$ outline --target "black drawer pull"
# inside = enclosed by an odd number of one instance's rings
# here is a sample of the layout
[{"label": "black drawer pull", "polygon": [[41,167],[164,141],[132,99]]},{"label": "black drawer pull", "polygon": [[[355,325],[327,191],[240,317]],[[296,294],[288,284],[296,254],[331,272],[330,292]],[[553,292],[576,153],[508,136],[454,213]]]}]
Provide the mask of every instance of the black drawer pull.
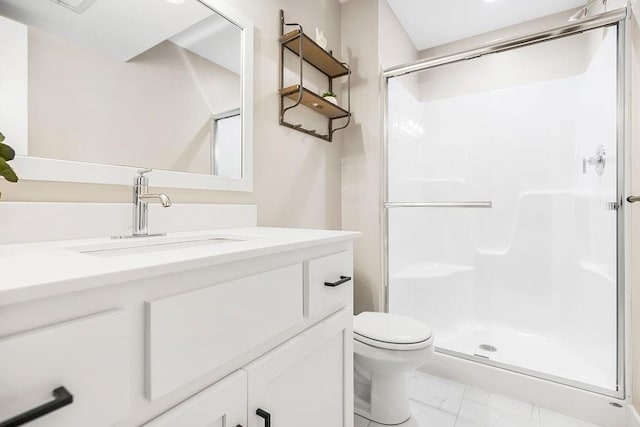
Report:
[{"label": "black drawer pull", "polygon": [[54,398],[53,400],[0,423],[0,427],[15,427],[23,425],[29,422],[46,415],[72,403],[73,403],[73,395],[64,387],[59,387],[52,391]]},{"label": "black drawer pull", "polygon": [[264,427],[271,427],[271,414],[264,410],[260,408],[256,410],[256,414],[260,417],[264,419]]},{"label": "black drawer pull", "polygon": [[340,280],[339,280],[335,282],[325,282],[324,285],[328,287],[336,287],[347,282],[351,280],[352,278],[348,276],[340,276]]}]

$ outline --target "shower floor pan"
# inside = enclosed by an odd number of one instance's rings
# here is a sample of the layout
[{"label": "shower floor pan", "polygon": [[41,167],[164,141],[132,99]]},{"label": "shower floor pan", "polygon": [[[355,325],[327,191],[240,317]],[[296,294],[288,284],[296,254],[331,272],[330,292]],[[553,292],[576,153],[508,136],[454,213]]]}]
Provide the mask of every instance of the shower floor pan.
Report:
[{"label": "shower floor pan", "polygon": [[485,359],[516,368],[520,368],[595,386],[610,390],[616,390],[616,353],[600,355],[599,360],[593,360],[593,352],[598,351],[603,352],[603,348],[585,350],[571,347],[557,339],[520,331],[504,324],[465,323],[445,330],[440,329],[435,331],[436,350],[445,353],[456,353],[474,357],[479,360]]}]

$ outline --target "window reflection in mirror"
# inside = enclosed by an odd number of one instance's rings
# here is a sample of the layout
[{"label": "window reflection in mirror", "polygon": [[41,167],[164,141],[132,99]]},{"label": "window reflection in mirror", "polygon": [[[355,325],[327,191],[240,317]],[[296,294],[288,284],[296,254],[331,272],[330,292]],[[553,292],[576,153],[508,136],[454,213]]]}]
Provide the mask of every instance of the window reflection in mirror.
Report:
[{"label": "window reflection in mirror", "polygon": [[[202,174],[215,174],[237,178],[242,178],[241,83],[241,29],[197,0],[189,0],[179,5],[160,0],[94,0],[81,12],[49,0],[0,0],[0,14],[27,25],[27,98],[28,155],[54,159],[150,168]],[[219,120],[230,111],[238,112],[232,118]],[[0,25],[21,25],[2,19]],[[0,127],[5,119],[0,112]]]},{"label": "window reflection in mirror", "polygon": [[224,113],[217,115],[212,118],[212,136],[211,140],[213,157],[212,161],[213,169],[212,174],[221,176],[234,177],[242,176],[242,147],[240,139],[241,133],[241,116],[240,109],[235,109]]}]

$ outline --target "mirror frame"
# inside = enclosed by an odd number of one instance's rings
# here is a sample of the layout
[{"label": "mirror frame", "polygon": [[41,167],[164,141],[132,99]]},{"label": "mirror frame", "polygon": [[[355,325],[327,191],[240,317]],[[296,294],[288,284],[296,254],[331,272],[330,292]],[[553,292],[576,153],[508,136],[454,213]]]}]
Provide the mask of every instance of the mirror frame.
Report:
[{"label": "mirror frame", "polygon": [[[150,184],[155,187],[183,188],[205,190],[240,191],[249,192],[253,190],[253,131],[254,27],[251,21],[228,4],[227,0],[194,0],[213,10],[241,29],[242,87],[241,101],[242,125],[242,178],[237,178],[155,169],[149,174]],[[54,159],[17,155],[12,165],[21,180],[47,181],[131,186],[138,170],[143,167],[134,167]],[[14,146],[18,153],[28,152],[26,147]]]}]

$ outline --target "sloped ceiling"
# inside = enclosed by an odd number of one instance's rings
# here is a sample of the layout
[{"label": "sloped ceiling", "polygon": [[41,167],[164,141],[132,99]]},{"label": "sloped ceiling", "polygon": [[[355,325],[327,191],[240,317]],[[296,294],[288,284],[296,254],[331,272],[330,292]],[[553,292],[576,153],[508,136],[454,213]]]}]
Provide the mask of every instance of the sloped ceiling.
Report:
[{"label": "sloped ceiling", "polygon": [[402,24],[417,50],[421,50],[495,30],[584,5],[586,0],[495,0],[490,2],[483,0],[387,0],[392,9]]}]

